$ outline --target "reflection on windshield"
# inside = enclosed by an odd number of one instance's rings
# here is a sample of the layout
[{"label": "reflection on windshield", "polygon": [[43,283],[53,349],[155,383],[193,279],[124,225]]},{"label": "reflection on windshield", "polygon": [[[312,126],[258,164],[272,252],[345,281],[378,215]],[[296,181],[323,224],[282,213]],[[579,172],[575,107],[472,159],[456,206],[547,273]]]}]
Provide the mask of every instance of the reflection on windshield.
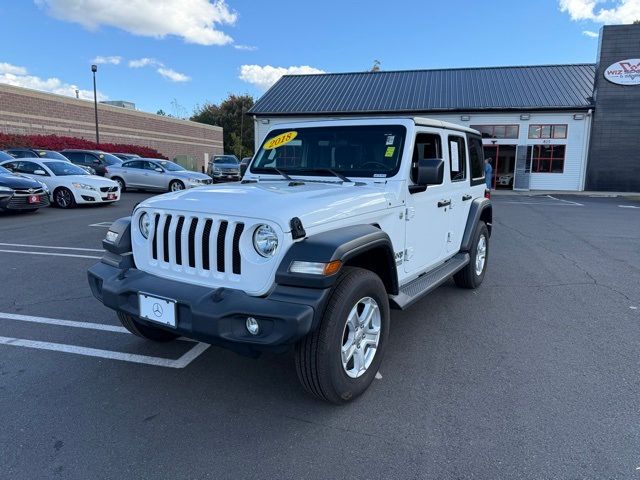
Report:
[{"label": "reflection on windshield", "polygon": [[52,172],[56,176],[81,175],[89,175],[89,173],[73,164],[68,162],[58,161],[53,162],[43,162]]},{"label": "reflection on windshield", "polygon": [[157,163],[162,166],[162,167],[168,171],[182,171],[186,170],[186,169],[179,165],[175,163],[168,161],[158,161]]},{"label": "reflection on windshield", "polygon": [[303,128],[296,130],[277,130],[269,133],[251,165],[250,172],[255,173],[273,173],[275,168],[292,175],[298,172],[305,175],[326,176],[335,176],[335,173],[350,177],[371,177],[384,178],[394,176],[399,169],[406,132],[405,127],[400,125],[368,125],[366,126],[340,126]]}]

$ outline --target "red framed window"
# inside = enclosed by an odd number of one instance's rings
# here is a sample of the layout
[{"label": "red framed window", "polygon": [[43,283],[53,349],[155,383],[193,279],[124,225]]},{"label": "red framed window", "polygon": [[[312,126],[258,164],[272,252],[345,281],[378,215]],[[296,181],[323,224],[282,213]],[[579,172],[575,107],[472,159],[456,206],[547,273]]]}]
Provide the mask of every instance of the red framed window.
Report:
[{"label": "red framed window", "polygon": [[471,128],[478,130],[481,134],[482,138],[497,139],[517,139],[519,135],[519,125],[471,125]]},{"label": "red framed window", "polygon": [[566,145],[534,145],[528,147],[528,156],[532,159],[531,169],[532,173],[563,173],[565,160],[566,149]]},{"label": "red framed window", "polygon": [[529,126],[528,139],[566,139],[567,135],[568,125],[564,124],[533,124]]}]

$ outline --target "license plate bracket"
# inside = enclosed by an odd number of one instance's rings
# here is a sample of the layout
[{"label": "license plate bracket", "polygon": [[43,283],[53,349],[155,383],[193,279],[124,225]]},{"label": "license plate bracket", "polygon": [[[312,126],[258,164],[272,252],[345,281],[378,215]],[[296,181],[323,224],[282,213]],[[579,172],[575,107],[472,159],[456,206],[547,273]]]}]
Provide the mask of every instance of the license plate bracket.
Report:
[{"label": "license plate bracket", "polygon": [[139,304],[139,316],[147,320],[175,328],[177,327],[176,314],[176,301],[171,299],[163,298],[139,292],[138,296]]}]

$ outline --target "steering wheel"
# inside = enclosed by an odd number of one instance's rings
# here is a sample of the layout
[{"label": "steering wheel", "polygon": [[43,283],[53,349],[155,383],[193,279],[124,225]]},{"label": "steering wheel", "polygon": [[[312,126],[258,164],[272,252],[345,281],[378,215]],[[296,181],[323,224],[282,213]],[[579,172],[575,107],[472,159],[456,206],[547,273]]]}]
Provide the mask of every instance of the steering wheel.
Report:
[{"label": "steering wheel", "polygon": [[388,166],[385,164],[381,162],[371,161],[367,162],[366,162],[360,166],[363,169],[365,169],[365,166],[370,165],[381,167],[385,170],[388,170]]}]

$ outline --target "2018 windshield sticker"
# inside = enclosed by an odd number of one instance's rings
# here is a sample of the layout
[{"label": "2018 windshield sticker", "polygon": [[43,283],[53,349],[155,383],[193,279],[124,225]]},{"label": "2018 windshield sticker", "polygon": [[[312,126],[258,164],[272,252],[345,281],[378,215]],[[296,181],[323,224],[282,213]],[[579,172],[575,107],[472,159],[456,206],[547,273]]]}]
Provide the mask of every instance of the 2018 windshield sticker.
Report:
[{"label": "2018 windshield sticker", "polygon": [[395,147],[393,146],[388,146],[385,153],[385,157],[393,157],[395,151]]},{"label": "2018 windshield sticker", "polygon": [[278,135],[272,138],[265,143],[263,147],[266,150],[271,150],[279,147],[286,144],[295,139],[297,135],[297,131],[290,131]]}]

